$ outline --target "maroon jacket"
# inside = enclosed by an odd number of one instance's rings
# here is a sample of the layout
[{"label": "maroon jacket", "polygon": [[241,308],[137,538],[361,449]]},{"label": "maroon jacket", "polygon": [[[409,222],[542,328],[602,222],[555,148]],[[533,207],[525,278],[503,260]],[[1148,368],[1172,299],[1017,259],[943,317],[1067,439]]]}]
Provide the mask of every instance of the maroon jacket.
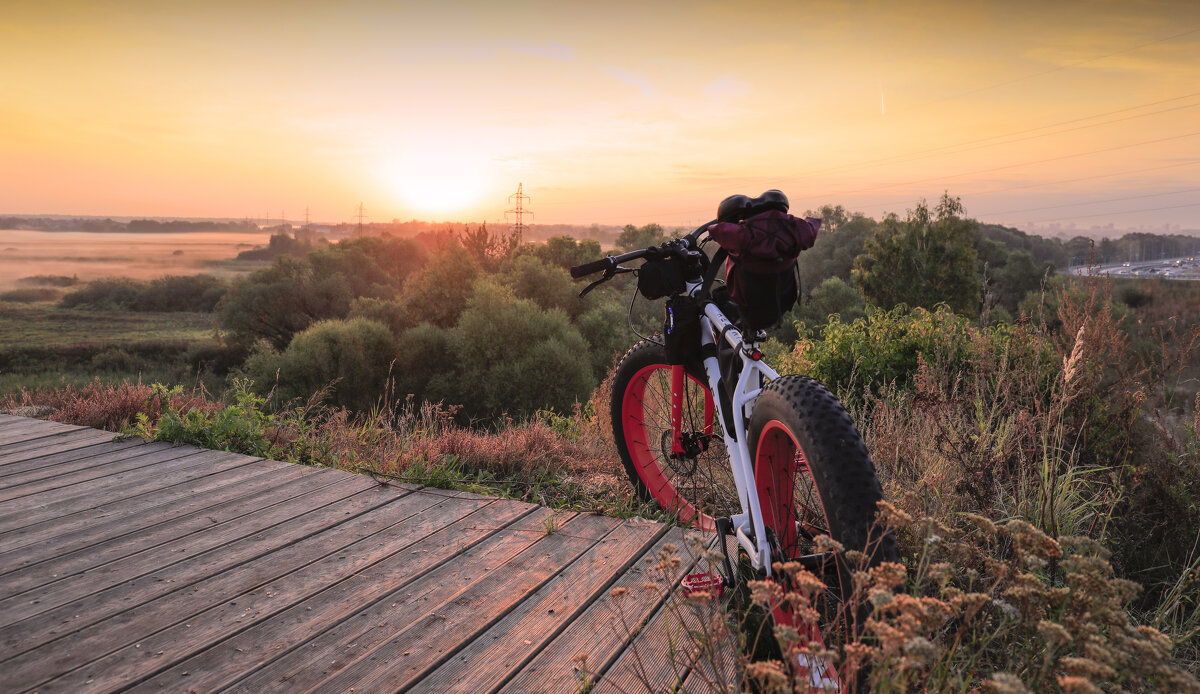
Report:
[{"label": "maroon jacket", "polygon": [[771,273],[786,270],[792,266],[800,252],[812,247],[822,220],[814,218],[798,218],[780,211],[770,210],[753,216],[739,223],[721,222],[709,227],[710,236],[722,247],[726,249],[734,261],[751,272]]}]

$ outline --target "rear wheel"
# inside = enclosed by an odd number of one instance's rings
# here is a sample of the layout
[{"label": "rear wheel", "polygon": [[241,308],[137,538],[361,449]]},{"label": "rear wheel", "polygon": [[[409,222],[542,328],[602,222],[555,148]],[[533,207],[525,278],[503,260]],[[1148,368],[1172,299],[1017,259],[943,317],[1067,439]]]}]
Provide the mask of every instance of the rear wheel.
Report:
[{"label": "rear wheel", "polygon": [[615,440],[624,466],[641,499],[655,502],[681,522],[702,530],[715,530],[715,518],[737,513],[740,508],[712,397],[702,369],[695,365],[682,369],[681,442],[675,447],[671,419],[671,400],[673,368],[667,361],[664,346],[652,340],[643,340],[625,354],[617,368],[612,390],[611,413]]},{"label": "rear wheel", "polygon": [[[827,589],[812,602],[820,615],[819,633],[826,644],[845,642],[855,634],[861,621],[861,602],[852,595],[853,582],[843,552],[818,553],[815,538],[826,534],[847,549],[865,553],[869,565],[898,560],[898,550],[893,536],[875,525],[876,505],[883,497],[874,466],[851,419],[832,393],[815,379],[790,374],[771,382],[756,399],[748,431],[748,441],[754,460],[756,486],[775,561],[799,560],[823,581]],[[802,628],[785,605],[773,610],[777,622]],[[790,587],[786,575],[777,575],[786,590]]]}]

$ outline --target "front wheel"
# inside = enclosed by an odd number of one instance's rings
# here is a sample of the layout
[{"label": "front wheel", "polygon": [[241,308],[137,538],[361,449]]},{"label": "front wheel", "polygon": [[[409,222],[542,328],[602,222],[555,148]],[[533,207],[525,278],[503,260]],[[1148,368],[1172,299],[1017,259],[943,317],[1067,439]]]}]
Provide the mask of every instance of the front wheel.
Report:
[{"label": "front wheel", "polygon": [[[614,436],[621,459],[635,489],[643,500],[656,503],[680,522],[702,530],[715,530],[715,518],[737,513],[740,507],[712,396],[702,369],[697,365],[681,369],[670,365],[663,345],[653,340],[643,340],[626,353],[619,364],[613,382],[611,412]],[[673,432],[671,406],[673,379],[681,394],[679,438]]]},{"label": "front wheel", "polygon": [[[868,565],[899,560],[895,538],[875,523],[878,502],[883,499],[881,486],[860,435],[844,408],[827,388],[812,378],[788,374],[770,383],[756,399],[748,430],[748,442],[754,458],[755,484],[775,561],[801,561],[823,580],[827,588],[814,602],[823,623],[816,625],[798,625],[785,605],[774,610],[776,621],[792,626],[820,627],[827,643],[852,639],[861,620],[862,602],[853,595],[853,580],[843,552],[818,552],[816,536],[827,535],[846,549],[865,553]],[[786,576],[779,577],[787,590]]]}]

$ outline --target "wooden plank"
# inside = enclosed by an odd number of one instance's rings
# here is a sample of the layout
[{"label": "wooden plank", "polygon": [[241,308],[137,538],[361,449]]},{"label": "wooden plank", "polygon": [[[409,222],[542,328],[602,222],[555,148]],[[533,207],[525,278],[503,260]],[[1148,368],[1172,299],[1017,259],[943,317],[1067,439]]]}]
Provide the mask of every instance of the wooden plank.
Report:
[{"label": "wooden plank", "polygon": [[[0,480],[11,475],[37,469],[52,467],[119,450],[128,450],[144,445],[144,441],[132,439],[118,442],[79,439],[71,441],[65,441],[56,445],[28,451],[22,454],[20,459],[13,460],[0,467]],[[74,435],[69,433],[65,438]]]},{"label": "wooden plank", "polygon": [[[569,693],[579,691],[580,683],[577,657],[586,655],[588,672],[601,673],[618,657],[638,626],[663,603],[662,591],[648,591],[642,585],[651,580],[650,568],[665,545],[672,544],[679,548],[684,546],[683,530],[672,528],[613,585],[613,590],[620,588],[626,591],[619,600],[607,595],[592,604],[498,691],[520,693],[532,691]],[[683,563],[668,576],[670,584],[676,582],[685,574]],[[645,558],[653,559],[650,565],[646,563]]]},{"label": "wooden plank", "polygon": [[[689,600],[675,584],[670,596],[612,665],[603,671],[602,677],[592,690],[598,694],[615,694],[632,690],[675,691],[712,690],[709,685],[717,683],[716,675],[736,677],[729,674],[735,666],[736,630],[730,632],[725,624],[727,618],[719,602],[711,600]],[[706,561],[693,555],[691,543],[678,552],[688,573],[713,570]],[[738,691],[736,678],[729,680],[732,691]],[[692,689],[685,689],[684,683],[691,679]]]},{"label": "wooden plank", "polygon": [[5,503],[0,517],[0,532],[95,508],[114,501],[164,489],[179,482],[206,476],[227,469],[244,465],[253,460],[234,454],[213,451],[195,452],[199,449],[187,447],[164,452],[159,455],[170,456],[170,460],[162,463],[156,468],[156,475],[150,478],[132,472],[115,475],[71,491],[59,490],[59,494],[33,495]]},{"label": "wooden plank", "polygon": [[[146,634],[133,639],[117,633],[118,642],[103,635],[105,622],[50,645],[57,651],[81,652],[93,659],[81,668],[37,687],[41,693],[78,691],[86,685],[105,690],[128,687],[298,603],[370,567],[435,529],[452,523],[494,502],[448,498],[438,495],[414,492],[371,513],[384,517],[391,524],[372,534],[363,522],[353,522],[353,535],[344,538],[350,542],[319,557],[312,551],[307,552],[310,563],[269,582],[261,582],[247,592],[231,585],[231,570],[210,580],[225,583],[212,607],[200,613],[186,614],[179,611],[176,593],[135,609],[122,618]],[[104,655],[122,643],[124,647]],[[188,603],[194,602],[194,595],[188,595]],[[244,572],[248,564],[235,570]],[[156,633],[150,632],[174,624]]]},{"label": "wooden plank", "polygon": [[369,633],[359,637],[355,646],[342,649],[338,656],[348,664],[326,669],[327,678],[315,687],[325,691],[394,692],[412,685],[426,672],[436,667],[507,614],[530,593],[539,589],[582,554],[620,525],[615,519],[594,515],[578,515],[563,523],[562,528],[539,539],[532,547],[440,604],[429,613],[377,646],[366,645],[371,639]]},{"label": "wooden plank", "polygon": [[[156,446],[161,446],[160,450],[168,450],[171,444],[151,444],[135,451],[112,453],[70,463],[64,463],[47,470],[33,470],[0,479],[0,504],[9,500],[53,490],[56,494],[70,487],[129,471],[154,465],[157,461],[153,455],[149,455]],[[149,470],[145,474],[155,474]]]},{"label": "wooden plank", "polygon": [[15,597],[0,602],[0,643],[16,643],[21,652],[152,599],[156,596],[245,562],[271,550],[274,542],[293,542],[321,529],[365,506],[370,507],[375,499],[360,492],[377,486],[368,479],[351,477],[244,517],[241,522],[223,524],[206,533],[201,533],[168,543],[83,573],[70,576],[42,588],[30,599]]},{"label": "wooden plank", "polygon": [[66,540],[77,539],[77,546],[85,546],[95,538],[112,537],[119,534],[111,529],[120,525],[120,519],[141,514],[149,510],[167,516],[172,508],[183,502],[198,498],[232,484],[240,484],[264,475],[282,475],[286,471],[301,470],[300,475],[319,474],[318,469],[281,462],[250,459],[246,464],[226,469],[201,478],[182,481],[169,487],[125,499],[120,499],[72,514],[54,518],[0,533],[0,567],[6,562],[7,553],[32,544],[46,542],[54,538],[66,536]]},{"label": "wooden plank", "polygon": [[[35,650],[26,652],[4,663],[5,674],[0,675],[0,686],[18,690],[34,687],[66,670],[74,669],[126,645],[136,646],[159,630],[181,622],[189,625],[194,616],[298,570],[333,553],[344,555],[347,547],[440,500],[428,497],[412,499],[409,491],[376,487],[361,493],[357,497],[371,497],[371,505],[348,517],[337,514],[331,525],[289,544],[273,546],[269,552],[198,582],[191,584],[82,630],[67,635]],[[256,601],[254,596],[242,602],[248,602]]]},{"label": "wooden plank", "polygon": [[[57,538],[26,547],[24,552],[1,557],[6,560],[0,576],[0,599],[11,597],[61,579],[185,537],[196,532],[211,532],[219,525],[237,521],[241,517],[336,482],[338,477],[325,475],[316,481],[300,475],[300,470],[286,470],[263,478],[225,487],[222,494],[211,492],[165,509],[153,508],[138,516],[128,517],[90,528],[84,533]],[[116,535],[110,539],[101,541],[104,533]]]},{"label": "wooden plank", "polygon": [[549,509],[539,508],[523,517],[504,532],[493,534],[485,541],[459,554],[451,561],[441,561],[442,557],[435,557],[436,567],[417,574],[408,574],[407,582],[390,584],[395,588],[374,600],[364,601],[352,595],[347,597],[354,606],[344,620],[286,653],[262,653],[264,665],[233,685],[228,691],[256,693],[265,690],[303,691],[318,684],[333,670],[349,664],[360,645],[370,648],[383,642],[392,635],[435,613],[434,609],[525,551],[544,536],[543,521],[553,513]]},{"label": "wooden plank", "polygon": [[26,422],[19,423],[0,431],[0,453],[4,453],[7,445],[51,437],[70,431],[82,428],[63,424],[38,420],[30,420]]},{"label": "wooden plank", "polygon": [[[385,603],[421,577],[442,567],[484,561],[497,552],[516,553],[502,535],[511,524],[533,513],[540,519],[545,513],[528,504],[502,501],[488,504],[459,520],[438,529],[440,518],[431,514],[412,527],[412,540],[398,542],[399,547],[384,560],[249,628],[156,674],[129,691],[136,692],[156,692],[189,689],[196,691],[216,691],[284,656],[296,657],[302,670],[307,659],[302,645],[326,631],[349,620],[365,624],[366,616],[357,614],[362,608],[381,601]],[[263,600],[264,591],[258,590],[250,618],[257,619],[272,606]],[[152,648],[139,656],[149,658],[163,648]]]},{"label": "wooden plank", "polygon": [[594,601],[607,593],[607,588],[668,529],[664,525],[645,521],[626,521],[538,590],[528,596],[512,611],[477,638],[455,651],[452,658],[433,671],[423,675],[410,692],[459,692],[466,694],[485,690],[507,679],[555,637],[557,633]]},{"label": "wooden plank", "polygon": [[[39,462],[44,464],[55,461],[45,459],[51,454],[104,444],[112,442],[115,436],[109,432],[101,432],[91,429],[73,430],[42,439],[5,446],[0,457],[0,473],[9,474],[11,470],[20,469],[12,466],[24,463],[26,468],[37,467]],[[142,442],[139,438],[124,442],[127,447]]]},{"label": "wooden plank", "polygon": [[0,414],[0,427],[7,426],[22,421],[27,418],[6,414]]}]

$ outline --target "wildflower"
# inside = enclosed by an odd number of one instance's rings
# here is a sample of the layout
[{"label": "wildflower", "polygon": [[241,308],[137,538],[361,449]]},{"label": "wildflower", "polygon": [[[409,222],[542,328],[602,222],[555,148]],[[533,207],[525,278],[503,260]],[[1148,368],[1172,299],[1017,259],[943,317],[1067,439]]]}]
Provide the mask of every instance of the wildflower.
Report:
[{"label": "wildflower", "polygon": [[1009,603],[999,599],[992,599],[991,604],[1006,618],[1013,621],[1018,621],[1021,617],[1021,613],[1014,606]]},{"label": "wildflower", "polygon": [[877,503],[878,512],[877,510],[876,522],[890,529],[901,529],[906,528],[913,523],[913,518],[907,513],[897,508],[891,503],[885,501],[881,501]]},{"label": "wildflower", "polygon": [[751,600],[756,604],[764,606],[777,602],[782,596],[782,589],[779,584],[773,581],[748,581],[747,585],[751,593]]},{"label": "wildflower", "polygon": [[966,593],[956,596],[950,600],[950,604],[962,614],[967,619],[971,619],[978,613],[981,608],[989,602],[990,596],[983,593]]},{"label": "wildflower", "polygon": [[788,677],[783,669],[782,663],[776,660],[766,660],[746,664],[746,674],[753,681],[761,685],[761,690],[765,692],[784,692],[789,691]]},{"label": "wildflower", "polygon": [[893,595],[890,590],[878,588],[874,588],[870,590],[869,597],[870,602],[876,607],[882,607],[893,602]]},{"label": "wildflower", "polygon": [[1031,694],[1017,675],[1004,672],[996,672],[987,680],[984,683],[985,690],[993,694]]},{"label": "wildflower", "polygon": [[885,562],[873,568],[869,572],[874,585],[892,589],[896,588],[904,584],[906,572],[904,565],[893,562]]},{"label": "wildflower", "polygon": [[938,655],[936,647],[927,639],[920,636],[916,636],[907,641],[903,647],[903,651],[906,657],[910,658],[919,663],[923,667],[931,666],[937,659]]},{"label": "wildflower", "polygon": [[829,552],[841,553],[845,551],[844,546],[840,543],[827,535],[817,535],[814,539],[815,548],[818,553]]},{"label": "wildflower", "polygon": [[613,598],[618,598],[623,596],[627,593],[627,589],[623,587],[618,587],[610,590],[610,596]]},{"label": "wildflower", "polygon": [[1102,690],[1094,685],[1086,677],[1072,676],[1063,676],[1059,675],[1057,679],[1059,685],[1066,694],[1102,694]]},{"label": "wildflower", "polygon": [[1070,657],[1062,657],[1059,662],[1060,666],[1070,674],[1078,677],[1103,681],[1112,681],[1117,675],[1113,668],[1090,658]]},{"label": "wildflower", "polygon": [[981,515],[967,512],[962,514],[963,517],[972,523],[986,535],[994,537],[998,531],[996,525],[989,519]]},{"label": "wildflower", "polygon": [[1063,625],[1047,620],[1040,620],[1037,627],[1039,635],[1045,640],[1048,645],[1052,647],[1068,643],[1073,639],[1070,633]]}]

